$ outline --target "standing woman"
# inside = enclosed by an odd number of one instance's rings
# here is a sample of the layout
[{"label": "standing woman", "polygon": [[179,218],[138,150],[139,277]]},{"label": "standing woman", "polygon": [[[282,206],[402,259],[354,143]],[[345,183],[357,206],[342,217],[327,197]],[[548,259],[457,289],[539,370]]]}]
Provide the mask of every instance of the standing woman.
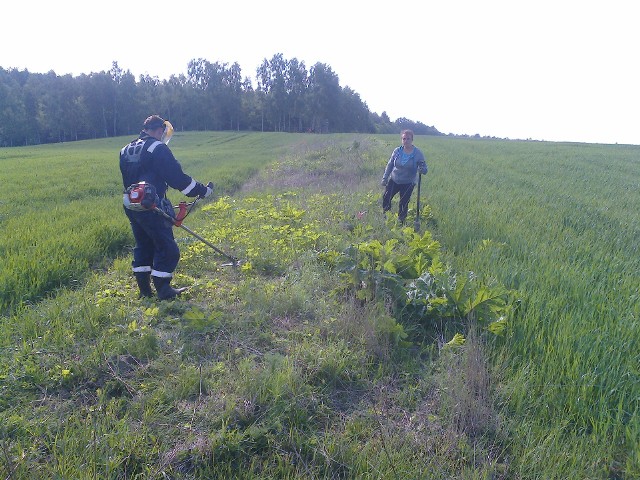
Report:
[{"label": "standing woman", "polygon": [[423,152],[412,144],[414,135],[412,130],[403,130],[401,133],[402,145],[394,149],[386,167],[381,184],[386,187],[383,196],[383,212],[387,212],[391,210],[391,201],[396,194],[400,193],[398,216],[399,221],[404,225],[408,212],[408,206],[412,193],[414,187],[417,181],[417,173],[426,174],[428,169]]}]

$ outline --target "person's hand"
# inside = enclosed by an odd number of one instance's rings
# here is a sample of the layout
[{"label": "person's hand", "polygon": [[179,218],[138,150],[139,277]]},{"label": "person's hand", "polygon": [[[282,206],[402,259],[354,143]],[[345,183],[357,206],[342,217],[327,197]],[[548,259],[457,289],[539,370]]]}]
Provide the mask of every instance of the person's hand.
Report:
[{"label": "person's hand", "polygon": [[386,187],[388,183],[388,180],[384,179],[381,182],[381,186]]},{"label": "person's hand", "polygon": [[205,195],[204,193],[204,198],[206,198],[212,195],[213,194],[214,184],[211,182],[209,182],[206,187],[207,189]]}]

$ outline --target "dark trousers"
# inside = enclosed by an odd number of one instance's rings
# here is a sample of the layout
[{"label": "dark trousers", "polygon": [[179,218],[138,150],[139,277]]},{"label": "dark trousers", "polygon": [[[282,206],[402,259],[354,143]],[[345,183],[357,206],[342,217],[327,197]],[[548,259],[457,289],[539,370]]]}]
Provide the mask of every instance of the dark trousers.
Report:
[{"label": "dark trousers", "polygon": [[154,276],[163,277],[171,277],[179,261],[180,253],[173,234],[173,225],[154,211],[132,211],[125,208],[125,213],[129,219],[136,244],[133,250],[133,257],[132,266],[134,272],[150,271]]},{"label": "dark trousers", "polygon": [[414,183],[406,184],[396,184],[393,180],[389,179],[383,195],[383,211],[386,212],[391,210],[391,202],[396,194],[400,193],[398,216],[398,218],[401,222],[405,222],[408,212],[408,206],[412,193],[414,187]]}]

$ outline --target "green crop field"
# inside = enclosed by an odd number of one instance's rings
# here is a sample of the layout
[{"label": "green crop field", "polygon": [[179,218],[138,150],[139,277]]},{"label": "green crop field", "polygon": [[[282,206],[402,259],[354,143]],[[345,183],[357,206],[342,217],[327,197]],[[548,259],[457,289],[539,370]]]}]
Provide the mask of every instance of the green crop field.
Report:
[{"label": "green crop field", "polygon": [[[130,138],[122,138],[13,149],[0,149],[0,160],[3,170],[3,188],[0,194],[0,220],[3,232],[0,242],[0,250],[3,260],[0,270],[0,311],[33,302],[61,286],[67,286],[82,279],[89,269],[101,267],[103,259],[110,258],[130,242],[130,232],[121,212],[122,187],[118,164],[119,150]],[[176,135],[172,145],[176,153],[189,167],[192,175],[206,182],[213,179],[220,193],[235,191],[251,175],[296,139],[287,135],[263,137],[256,135],[240,143],[244,134],[228,134],[212,137]],[[179,192],[171,199],[182,200]]]},{"label": "green crop field", "polygon": [[[170,146],[189,174],[217,185],[215,198],[200,202],[184,223],[243,262],[240,268],[223,267],[224,258],[182,230],[175,230],[182,254],[174,283],[192,286],[183,297],[170,303],[137,298],[130,271],[131,234],[122,210],[118,152],[126,138],[0,150],[4,181],[0,197],[0,477],[5,478],[381,478],[628,479],[640,477],[640,147],[420,137],[414,143],[424,151],[430,168],[422,183],[422,231],[404,228],[380,212],[381,174],[398,135],[304,135],[265,133],[177,133]],[[416,216],[414,195],[409,215]]]},{"label": "green crop field", "polygon": [[639,475],[640,449],[639,409],[640,405],[640,147],[541,143],[467,142],[446,144],[438,142],[430,152],[439,162],[430,179],[429,198],[438,219],[442,243],[455,252],[461,264],[484,275],[489,275],[522,292],[523,302],[521,315],[505,349],[495,352],[497,369],[509,380],[500,395],[509,411],[517,413],[514,432],[520,456],[527,464],[527,477],[535,477],[543,457],[550,465],[583,465],[579,474],[558,474],[557,478],[633,478]]}]

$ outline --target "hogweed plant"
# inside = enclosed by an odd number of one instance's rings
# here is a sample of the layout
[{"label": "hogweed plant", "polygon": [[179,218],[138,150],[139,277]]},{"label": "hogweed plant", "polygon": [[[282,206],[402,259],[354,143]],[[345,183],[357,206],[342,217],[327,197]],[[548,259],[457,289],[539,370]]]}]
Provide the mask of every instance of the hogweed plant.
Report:
[{"label": "hogweed plant", "polygon": [[[334,290],[333,294],[350,293],[360,302],[380,301],[391,304],[396,320],[413,322],[425,325],[450,319],[454,322],[470,319],[478,323],[494,334],[503,335],[510,318],[514,294],[506,288],[481,282],[473,273],[455,274],[441,259],[441,246],[429,230],[419,234],[409,227],[392,227],[378,238],[366,215],[366,208],[356,210],[350,217],[332,195],[316,194],[305,203],[306,209],[300,208],[301,195],[294,191],[286,192],[241,198],[222,197],[201,209],[213,220],[203,231],[215,243],[234,246],[235,255],[244,259],[241,269],[246,274],[280,275],[303,254],[314,252],[316,260],[338,271],[342,280],[341,286]],[[206,246],[199,243],[190,243],[183,255],[183,259],[198,258],[209,253]],[[345,235],[332,235],[325,222],[327,218],[333,219],[333,225],[342,228]],[[340,243],[350,238],[358,241],[340,250]],[[374,199],[369,194],[363,201],[372,203]],[[425,205],[427,214],[431,210]]]},{"label": "hogweed plant", "polygon": [[[298,194],[294,192],[285,192],[278,195],[267,195],[263,197],[250,197],[242,199],[221,198],[201,209],[212,219],[211,225],[204,228],[203,233],[214,243],[225,245],[232,245],[236,255],[243,259],[242,270],[247,273],[252,272],[273,275],[281,274],[287,266],[309,250],[319,252],[325,250],[332,242],[331,236],[316,218],[316,214],[296,206],[293,201]],[[206,246],[199,243],[191,243],[182,257],[186,259],[208,253]]]},{"label": "hogweed plant", "polygon": [[433,322],[449,319],[456,321],[467,319],[478,323],[495,335],[502,335],[511,317],[516,294],[500,285],[491,285],[481,281],[471,272],[465,275],[455,273],[440,260],[440,244],[433,239],[429,231],[420,234],[407,227],[396,230],[396,236],[382,243],[378,240],[372,240],[348,246],[338,261],[338,268],[342,275],[343,283],[339,291],[350,292],[360,301],[367,302],[381,299],[392,306],[393,311],[398,320],[405,319],[427,325]]}]

